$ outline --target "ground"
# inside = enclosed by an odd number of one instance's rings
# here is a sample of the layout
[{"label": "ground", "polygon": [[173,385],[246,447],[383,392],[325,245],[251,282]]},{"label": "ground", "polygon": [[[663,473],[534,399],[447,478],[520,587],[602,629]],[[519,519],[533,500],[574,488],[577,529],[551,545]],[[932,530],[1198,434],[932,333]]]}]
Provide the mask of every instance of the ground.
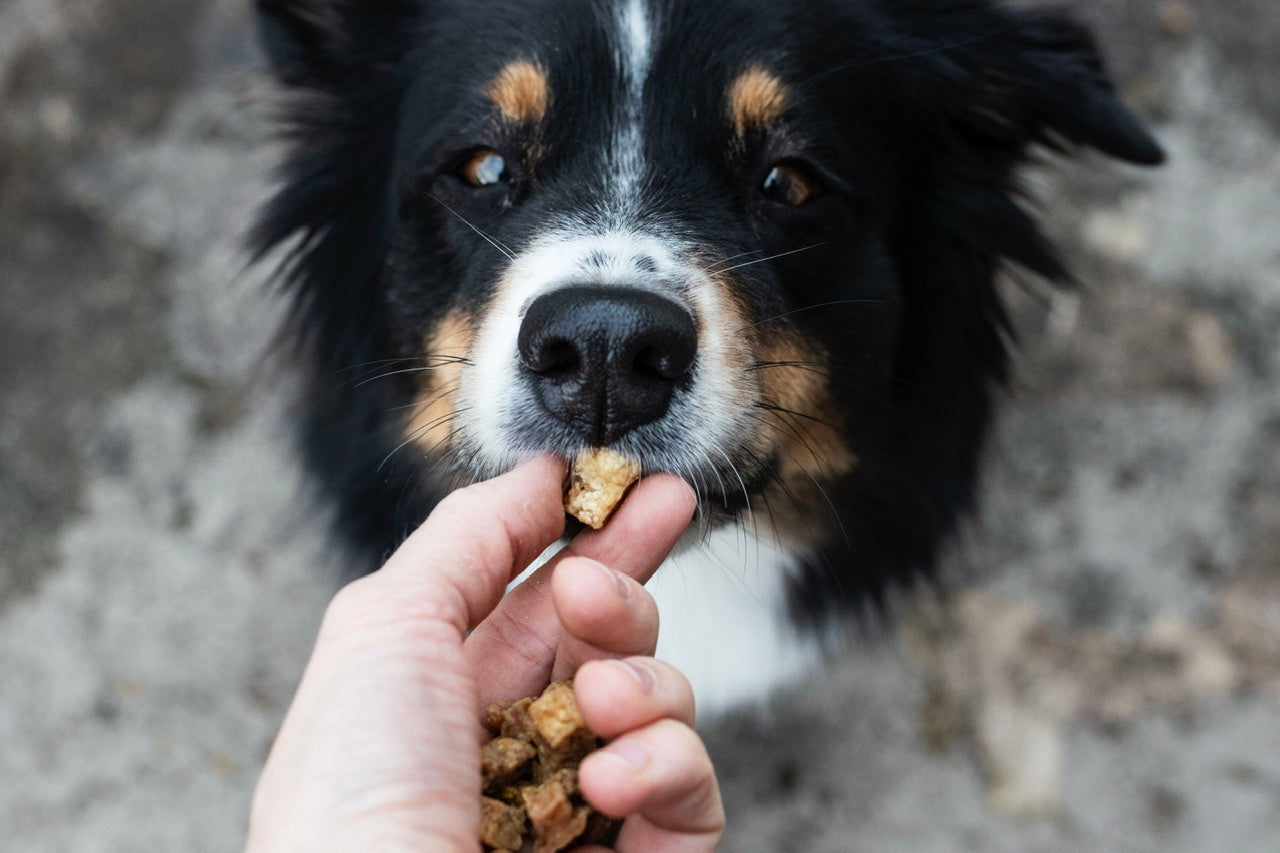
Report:
[{"label": "ground", "polygon": [[[1152,122],[1173,159],[1153,173],[1090,159],[1037,171],[1029,183],[1086,287],[1076,296],[1013,286],[1024,356],[994,444],[982,511],[950,556],[947,593],[901,600],[892,624],[869,625],[819,683],[706,727],[730,806],[726,851],[866,851],[1273,850],[1280,835],[1280,90],[1280,6],[1272,0],[1235,0],[1229,14],[1212,0],[1079,0],[1071,5],[1094,24],[1127,99]],[[333,587],[322,505],[310,501],[290,447],[289,375],[268,350],[278,311],[262,269],[246,267],[240,239],[264,191],[274,152],[245,4],[232,0],[7,0],[0,8],[0,720],[0,824],[15,850],[229,850],[241,845],[250,792]]]}]

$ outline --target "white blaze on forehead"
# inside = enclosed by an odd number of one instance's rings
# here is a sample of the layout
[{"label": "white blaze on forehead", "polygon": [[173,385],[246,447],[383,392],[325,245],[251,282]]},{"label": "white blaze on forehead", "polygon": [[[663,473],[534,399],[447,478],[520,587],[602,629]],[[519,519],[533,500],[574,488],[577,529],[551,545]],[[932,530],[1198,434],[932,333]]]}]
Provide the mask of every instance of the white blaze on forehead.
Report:
[{"label": "white blaze on forehead", "polygon": [[622,45],[624,53],[623,60],[623,67],[628,79],[630,93],[633,98],[640,99],[652,59],[651,54],[652,33],[648,10],[644,0],[627,0],[621,21],[623,33]]},{"label": "white blaze on forehead", "polygon": [[646,0],[626,0],[617,13],[619,64],[626,85],[624,102],[617,118],[617,128],[613,147],[614,167],[613,172],[618,178],[614,188],[618,200],[626,207],[634,200],[644,171],[643,152],[643,98],[652,63],[653,21]]}]

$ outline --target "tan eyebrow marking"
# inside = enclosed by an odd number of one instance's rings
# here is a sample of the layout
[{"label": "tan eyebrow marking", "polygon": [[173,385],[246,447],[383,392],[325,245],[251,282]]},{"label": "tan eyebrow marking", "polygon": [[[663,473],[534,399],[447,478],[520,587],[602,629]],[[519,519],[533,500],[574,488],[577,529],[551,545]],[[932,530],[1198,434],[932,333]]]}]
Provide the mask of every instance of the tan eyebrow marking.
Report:
[{"label": "tan eyebrow marking", "polygon": [[762,66],[754,65],[738,76],[730,86],[728,98],[729,114],[738,137],[745,136],[749,131],[765,129],[777,123],[788,109],[791,99],[790,92],[780,79]]},{"label": "tan eyebrow marking", "polygon": [[551,89],[547,73],[538,65],[527,60],[517,60],[505,66],[489,85],[487,94],[505,118],[515,123],[526,124],[539,122],[545,117],[551,101]]}]

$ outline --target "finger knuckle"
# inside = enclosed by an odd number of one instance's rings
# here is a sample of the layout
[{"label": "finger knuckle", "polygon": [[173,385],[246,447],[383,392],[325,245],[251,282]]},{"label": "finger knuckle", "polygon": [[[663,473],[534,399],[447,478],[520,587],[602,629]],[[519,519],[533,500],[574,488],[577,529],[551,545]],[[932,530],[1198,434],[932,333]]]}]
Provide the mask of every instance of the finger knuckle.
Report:
[{"label": "finger knuckle", "polygon": [[518,660],[531,669],[535,669],[545,666],[546,661],[554,657],[556,650],[555,643],[520,619],[509,609],[500,608],[491,615],[488,625],[501,646],[507,648]]},{"label": "finger knuckle", "polygon": [[659,722],[659,735],[669,742],[674,754],[679,755],[687,759],[690,764],[706,758],[707,754],[705,746],[702,740],[692,727],[683,722],[668,718]]},{"label": "finger knuckle", "polygon": [[469,486],[450,493],[439,502],[432,515],[438,518],[465,518],[472,515],[481,509],[481,498],[477,493],[476,486]]},{"label": "finger knuckle", "polygon": [[366,618],[369,612],[378,609],[377,601],[380,596],[372,580],[367,577],[355,581],[342,588],[333,597],[325,610],[324,625],[332,627],[340,627]]}]

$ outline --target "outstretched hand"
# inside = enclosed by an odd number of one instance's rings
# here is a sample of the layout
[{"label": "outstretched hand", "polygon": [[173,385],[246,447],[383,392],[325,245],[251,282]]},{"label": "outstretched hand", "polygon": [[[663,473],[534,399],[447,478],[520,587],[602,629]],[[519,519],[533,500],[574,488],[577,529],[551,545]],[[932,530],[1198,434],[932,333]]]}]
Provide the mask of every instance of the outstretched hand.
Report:
[{"label": "outstretched hand", "polygon": [[674,477],[656,476],[639,484],[604,530],[584,532],[504,599],[506,584],[563,534],[562,463],[545,457],[448,497],[379,572],[352,584],[336,596],[325,617],[315,650],[257,787],[248,850],[318,849],[471,850],[478,848],[480,713],[488,703],[537,693],[551,680],[576,674],[575,692],[589,726],[611,743],[584,761],[579,772],[583,793],[598,810],[626,820],[617,844],[620,851],[714,850],[725,821],[713,767],[692,727],[693,699],[688,683],[677,670],[652,658],[658,627],[657,607],[642,585],[667,555],[689,522],[695,503],[690,488]]}]

